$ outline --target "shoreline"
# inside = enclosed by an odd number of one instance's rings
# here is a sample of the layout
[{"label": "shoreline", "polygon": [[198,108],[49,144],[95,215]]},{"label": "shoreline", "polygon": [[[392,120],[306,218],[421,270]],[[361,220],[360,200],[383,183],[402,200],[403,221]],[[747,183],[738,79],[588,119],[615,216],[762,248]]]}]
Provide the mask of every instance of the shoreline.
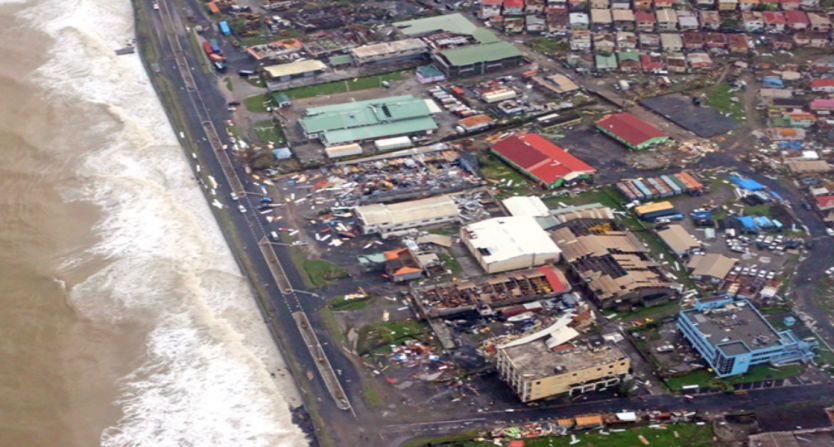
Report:
[{"label": "shoreline", "polygon": [[[263,295],[252,276],[258,274],[249,270],[244,259],[246,251],[237,249],[234,235],[230,235],[234,229],[226,226],[232,224],[224,220],[214,207],[209,206],[210,211],[222,235],[226,245],[240,271],[241,275],[245,277],[261,318],[274,343],[270,348],[274,349],[283,368],[290,376],[289,380],[282,380],[276,375],[277,371],[265,370],[271,377],[275,384],[288,391],[284,397],[291,416],[291,421],[305,436],[311,447],[321,446],[315,419],[308,409],[309,404],[304,397],[310,397],[299,381],[295,359],[282,341],[282,327],[268,323],[272,318],[265,306],[268,301]],[[169,102],[177,99],[166,97],[168,90],[162,86],[163,82],[155,75],[153,66],[159,62],[147,60],[152,55],[160,54],[146,50],[148,46],[157,49],[153,37],[148,37],[141,32],[140,21],[149,19],[144,8],[138,4],[138,0],[131,0],[131,7],[133,14],[133,33],[137,52],[148,80],[153,89],[170,125],[175,133],[177,128],[188,129],[184,124],[178,122],[177,111]],[[188,166],[195,178],[200,178],[201,174],[190,160],[189,153],[200,153],[192,138],[187,135],[178,142]],[[201,187],[203,199],[210,205],[210,198]],[[294,406],[290,400],[300,401],[300,405]]]}]

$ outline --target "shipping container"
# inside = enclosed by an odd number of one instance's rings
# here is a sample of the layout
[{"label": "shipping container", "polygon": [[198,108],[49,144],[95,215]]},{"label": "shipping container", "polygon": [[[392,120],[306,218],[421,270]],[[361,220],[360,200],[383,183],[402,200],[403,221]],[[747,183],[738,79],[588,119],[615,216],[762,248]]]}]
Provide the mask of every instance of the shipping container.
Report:
[{"label": "shipping container", "polygon": [[682,188],[667,175],[662,175],[660,178],[664,181],[666,185],[674,191],[675,195],[679,195],[684,193],[686,191]]},{"label": "shipping container", "polygon": [[616,185],[619,192],[629,200],[629,201],[633,201],[637,199],[637,198],[627,185],[625,182],[618,182]]},{"label": "shipping container", "polygon": [[656,178],[648,178],[649,183],[656,189],[658,190],[660,197],[665,198],[672,196],[672,190],[669,188],[658,179]]},{"label": "shipping container", "polygon": [[636,180],[632,180],[632,184],[642,193],[646,200],[649,200],[654,198],[654,197],[653,193],[638,179],[634,179]]},{"label": "shipping container", "polygon": [[645,196],[641,190],[631,181],[627,181],[626,184],[628,188],[632,191],[635,196],[636,199],[640,201],[649,200],[650,198]]}]

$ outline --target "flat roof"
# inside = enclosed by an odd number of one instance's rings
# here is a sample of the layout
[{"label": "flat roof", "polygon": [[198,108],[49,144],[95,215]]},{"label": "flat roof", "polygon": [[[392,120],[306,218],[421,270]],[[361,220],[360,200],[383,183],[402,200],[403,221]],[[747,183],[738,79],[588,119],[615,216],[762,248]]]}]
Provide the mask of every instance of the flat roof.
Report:
[{"label": "flat roof", "polygon": [[427,49],[427,45],[423,40],[415,38],[406,39],[389,42],[385,42],[365,45],[351,49],[351,53],[354,58],[366,58],[402,52],[416,50]]},{"label": "flat roof", "polygon": [[512,216],[529,216],[533,217],[550,215],[550,210],[538,196],[515,196],[503,200],[502,203]]},{"label": "flat roof", "polygon": [[462,230],[468,234],[470,244],[479,251],[484,262],[489,263],[500,262],[528,255],[551,255],[558,256],[561,250],[534,218],[527,216],[514,216],[510,217],[497,217],[466,225]]},{"label": "flat roof", "polygon": [[492,146],[493,151],[525,171],[543,183],[550,185],[563,179],[570,180],[581,175],[589,175],[597,172],[594,168],[538,134],[517,134],[501,140]]},{"label": "flat roof", "polygon": [[[592,350],[578,343],[561,345],[571,348],[562,350],[552,350],[547,347],[545,341],[537,340],[528,343],[503,349],[504,353],[508,356],[514,367],[522,373],[528,381],[581,370],[622,360],[626,360],[625,354],[613,346],[607,346],[599,350]],[[556,368],[565,368],[557,373]]]},{"label": "flat roof", "polygon": [[709,342],[730,356],[744,353],[749,351],[778,346],[781,344],[781,336],[760,313],[758,313],[746,300],[729,303],[720,308],[700,311],[696,308],[689,309],[682,311],[698,330]]},{"label": "flat roof", "polygon": [[357,215],[365,225],[372,226],[385,224],[390,225],[403,224],[416,221],[428,220],[434,218],[444,218],[457,216],[459,212],[457,205],[449,195],[439,195],[434,197],[390,204],[373,204],[356,207]]},{"label": "flat roof", "polygon": [[494,42],[479,45],[475,45],[444,50],[439,52],[452,66],[465,66],[478,63],[498,61],[510,58],[522,56],[522,53],[513,45],[507,42]]},{"label": "flat roof", "polygon": [[312,72],[325,70],[327,65],[318,60],[313,60],[311,59],[283,64],[273,65],[264,67],[264,70],[268,73],[270,77],[277,78]]}]

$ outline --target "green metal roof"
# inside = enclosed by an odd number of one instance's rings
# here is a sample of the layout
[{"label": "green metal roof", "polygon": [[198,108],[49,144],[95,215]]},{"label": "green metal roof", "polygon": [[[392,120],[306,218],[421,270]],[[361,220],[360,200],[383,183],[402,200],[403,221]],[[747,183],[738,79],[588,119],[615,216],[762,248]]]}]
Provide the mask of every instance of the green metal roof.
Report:
[{"label": "green metal roof", "polygon": [[487,44],[456,48],[442,51],[439,53],[454,66],[465,66],[479,63],[496,61],[514,57],[521,56],[521,52],[512,44],[505,42],[496,42]]},{"label": "green metal roof", "polygon": [[596,53],[595,57],[597,69],[616,69],[618,66],[616,56],[613,54],[607,55]]},{"label": "green metal roof", "polygon": [[618,60],[621,62],[624,61],[639,61],[639,55],[637,51],[626,50],[628,51],[621,51],[617,53]]},{"label": "green metal roof", "polygon": [[403,34],[410,36],[417,36],[428,33],[439,31],[444,31],[452,33],[469,35],[482,44],[498,42],[499,38],[491,30],[475,25],[460,13],[451,14],[397,22],[393,25],[400,29]]},{"label": "green metal roof", "polygon": [[442,76],[445,74],[433,65],[424,65],[426,66],[421,66],[417,68],[417,72],[422,76],[428,78]]},{"label": "green metal roof", "polygon": [[336,144],[385,136],[418,132],[438,128],[424,99],[415,98],[410,95],[399,96],[323,106],[308,109],[304,117],[299,120],[299,124],[307,134],[321,134],[321,138],[328,144]]},{"label": "green metal roof", "polygon": [[328,63],[332,66],[338,66],[351,64],[353,60],[352,56],[349,54],[344,54],[342,55],[337,55],[333,56],[328,59]]}]

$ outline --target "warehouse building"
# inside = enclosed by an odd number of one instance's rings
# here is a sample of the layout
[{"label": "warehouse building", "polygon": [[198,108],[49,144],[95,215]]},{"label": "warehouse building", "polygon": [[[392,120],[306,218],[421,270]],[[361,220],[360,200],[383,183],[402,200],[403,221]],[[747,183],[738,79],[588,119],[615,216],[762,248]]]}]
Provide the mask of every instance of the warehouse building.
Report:
[{"label": "warehouse building", "polygon": [[596,123],[597,129],[612,138],[627,146],[631,150],[642,150],[654,145],[663,143],[669,140],[669,136],[664,133],[652,125],[627,112],[623,112],[607,116]]},{"label": "warehouse building", "polygon": [[270,81],[283,82],[298,78],[307,77],[312,77],[322,73],[326,70],[327,66],[322,62],[317,60],[305,60],[288,63],[268,66],[263,68],[265,75]]},{"label": "warehouse building", "polygon": [[596,170],[589,165],[570,154],[538,134],[517,134],[504,139],[492,146],[492,152],[500,158],[544,187],[553,188],[579,181],[590,181]]},{"label": "warehouse building", "polygon": [[415,98],[410,95],[405,95],[309,108],[298,122],[299,128],[308,139],[319,139],[325,146],[340,145],[375,139],[403,135],[420,134],[439,128],[432,116],[432,106],[424,99]]},{"label": "warehouse building", "polygon": [[702,244],[681,225],[669,225],[665,228],[657,231],[659,237],[675,256],[682,258],[686,257],[702,248]]},{"label": "warehouse building", "polygon": [[632,233],[625,231],[609,231],[602,233],[579,235],[566,226],[554,231],[552,237],[563,252],[562,256],[569,265],[574,278],[583,285],[586,291],[601,308],[630,308],[634,303],[648,306],[665,303],[676,297],[680,286],[666,279],[657,264],[649,258],[647,249]]},{"label": "warehouse building", "polygon": [[562,327],[546,339],[538,339],[524,344],[497,349],[496,367],[500,378],[510,386],[522,402],[529,402],[567,393],[572,396],[581,393],[604,389],[617,384],[629,373],[630,359],[620,350],[603,342],[574,341],[558,343],[576,336],[576,331],[569,327]]},{"label": "warehouse building", "polygon": [[536,196],[515,196],[502,200],[502,204],[511,216],[544,217],[550,215],[550,210],[542,200],[542,199]]},{"label": "warehouse building", "polygon": [[694,280],[708,282],[715,284],[721,283],[729,274],[738,261],[737,259],[728,257],[715,253],[710,253],[703,255],[693,256],[687,266],[690,270],[690,277]]},{"label": "warehouse building", "polygon": [[462,227],[460,233],[462,241],[486,273],[495,273],[534,267],[559,261],[561,252],[559,248],[537,222],[535,218],[526,216],[498,217],[470,224]]},{"label": "warehouse building", "polygon": [[391,63],[408,61],[413,60],[425,59],[428,54],[428,47],[426,43],[420,39],[414,38],[365,45],[353,48],[350,52],[353,60],[356,65],[364,65],[374,63]]},{"label": "warehouse building", "polygon": [[361,228],[365,234],[379,233],[384,238],[392,235],[401,234],[418,227],[459,221],[459,210],[457,205],[449,195],[441,195],[433,197],[422,199],[391,204],[374,204],[356,207],[356,214],[360,221]]},{"label": "warehouse building", "polygon": [[813,350],[819,342],[800,340],[791,330],[777,331],[757,309],[749,301],[723,297],[718,299],[696,302],[694,307],[680,312],[677,324],[678,328],[720,378],[735,376],[747,373],[752,366],[766,364],[777,366],[799,362],[809,363],[814,357]]}]

